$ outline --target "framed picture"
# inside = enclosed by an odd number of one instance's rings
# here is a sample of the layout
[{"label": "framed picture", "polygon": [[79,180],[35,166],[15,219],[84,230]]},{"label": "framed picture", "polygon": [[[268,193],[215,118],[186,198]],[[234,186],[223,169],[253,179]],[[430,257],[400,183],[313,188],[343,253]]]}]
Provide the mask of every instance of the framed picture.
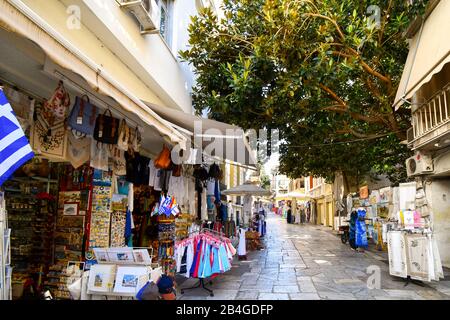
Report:
[{"label": "framed picture", "polygon": [[107,292],[111,291],[112,287],[113,287],[116,269],[116,265],[96,264],[91,266],[89,275],[88,290],[95,292]]},{"label": "framed picture", "polygon": [[117,269],[116,280],[114,288],[114,292],[121,293],[137,293],[145,284],[149,279],[149,275],[147,267],[131,267],[119,266]]},{"label": "framed picture", "polygon": [[134,262],[133,249],[129,247],[119,247],[115,248],[109,248],[109,256],[111,260],[112,261],[122,263],[132,263]]},{"label": "framed picture", "polygon": [[110,260],[108,253],[108,250],[105,248],[93,248],[94,254],[95,254],[95,258],[99,263],[104,262],[109,262]]},{"label": "framed picture", "polygon": [[79,212],[79,203],[77,202],[66,202],[65,204],[64,202],[63,215],[66,216],[77,216]]},{"label": "framed picture", "polygon": [[151,258],[147,249],[134,249],[133,252],[134,260],[136,263],[150,265],[151,263]]}]

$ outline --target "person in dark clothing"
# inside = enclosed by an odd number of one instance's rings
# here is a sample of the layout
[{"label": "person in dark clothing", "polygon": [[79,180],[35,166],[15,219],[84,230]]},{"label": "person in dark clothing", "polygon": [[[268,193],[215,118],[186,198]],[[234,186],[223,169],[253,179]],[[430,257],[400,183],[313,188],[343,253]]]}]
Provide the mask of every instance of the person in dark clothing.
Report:
[{"label": "person in dark clothing", "polygon": [[287,223],[291,224],[292,222],[292,209],[290,204],[287,212]]},{"label": "person in dark clothing", "polygon": [[349,243],[352,249],[357,249],[356,242],[356,225],[357,213],[356,211],[352,211],[350,218],[349,235]]}]

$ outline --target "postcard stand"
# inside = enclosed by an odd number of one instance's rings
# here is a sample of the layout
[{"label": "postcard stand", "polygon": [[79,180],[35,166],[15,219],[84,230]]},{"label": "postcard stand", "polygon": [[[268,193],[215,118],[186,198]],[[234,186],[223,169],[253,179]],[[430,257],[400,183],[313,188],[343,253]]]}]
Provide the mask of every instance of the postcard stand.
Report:
[{"label": "postcard stand", "polygon": [[[141,262],[137,261],[133,256],[133,260],[123,261],[119,261],[114,258],[113,254],[118,252],[116,249],[112,251],[107,250],[111,248],[105,248],[106,254],[108,258],[107,261],[103,261],[99,260],[97,261],[99,265],[115,265],[115,272],[112,277],[110,273],[109,278],[116,279],[118,267],[147,267],[148,269],[149,278],[151,279],[150,273],[154,272],[158,272],[161,268],[158,263],[153,263],[153,247],[125,247],[125,249],[132,250],[133,252],[136,250],[148,250],[150,259],[150,261],[145,261]],[[136,297],[137,294],[141,288],[136,288],[136,290],[132,292],[114,292],[115,280],[111,285],[108,292],[91,290],[88,287],[87,294],[95,296],[104,296],[107,300],[109,296],[110,297],[114,297],[122,299],[127,299]],[[138,283],[145,283],[144,278],[146,276],[139,276]]]}]

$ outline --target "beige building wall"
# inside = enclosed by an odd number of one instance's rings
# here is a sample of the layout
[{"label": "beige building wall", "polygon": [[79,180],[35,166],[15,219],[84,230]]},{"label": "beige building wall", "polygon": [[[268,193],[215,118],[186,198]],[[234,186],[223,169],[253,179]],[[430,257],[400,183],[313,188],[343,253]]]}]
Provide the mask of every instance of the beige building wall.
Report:
[{"label": "beige building wall", "polygon": [[[13,4],[21,7],[21,11],[30,12],[36,14],[51,28],[57,32],[99,67],[99,70],[107,73],[120,81],[125,88],[144,101],[192,113],[192,107],[191,98],[189,94],[192,82],[185,70],[181,67],[175,50],[180,46],[178,39],[171,48],[159,33],[147,35],[141,35],[139,25],[133,16],[119,6],[115,0],[47,0],[43,1],[29,0],[11,0]],[[181,27],[186,27],[189,14],[181,15],[179,11],[195,14],[195,0],[175,1],[173,13],[177,13],[179,18],[173,25],[177,33],[181,33]],[[68,22],[73,16],[70,5],[80,9],[79,27],[74,28]]]}]

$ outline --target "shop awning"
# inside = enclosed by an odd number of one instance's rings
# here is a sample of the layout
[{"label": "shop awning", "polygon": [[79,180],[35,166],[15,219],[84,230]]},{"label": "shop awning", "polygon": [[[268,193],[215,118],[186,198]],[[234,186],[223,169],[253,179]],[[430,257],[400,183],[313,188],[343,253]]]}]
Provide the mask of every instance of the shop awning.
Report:
[{"label": "shop awning", "polygon": [[310,196],[304,193],[299,190],[295,190],[286,194],[280,195],[279,195],[275,198],[278,200],[283,200],[281,199],[290,200],[294,199],[301,200],[307,200],[311,198]]},{"label": "shop awning", "polygon": [[395,108],[398,109],[405,99],[410,99],[421,86],[430,81],[433,75],[441,71],[445,64],[450,63],[450,41],[448,41],[448,33],[450,29],[450,1],[445,0],[438,3],[433,10],[423,22],[420,28],[411,40],[409,53],[394,103]]},{"label": "shop awning", "polygon": [[[149,103],[145,103],[160,116],[164,119],[190,132],[195,142],[200,141],[204,153],[210,156],[253,167],[256,165],[256,160],[242,128],[236,126],[213,120],[204,118],[169,108],[162,107]],[[214,149],[214,145],[218,147],[220,150]]]},{"label": "shop awning", "polygon": [[119,83],[120,79],[114,79],[102,70],[101,66],[98,66],[59,34],[37,15],[26,8],[17,8],[6,1],[0,0],[0,25],[9,31],[14,32],[36,43],[46,54],[51,59],[60,66],[69,70],[81,76],[96,92],[112,98],[125,110],[134,113],[147,124],[153,127],[162,135],[166,137],[174,144],[180,144],[181,148],[185,148],[186,138],[177,130],[161,118],[147,106]]},{"label": "shop awning", "polygon": [[223,194],[229,196],[251,195],[254,196],[270,196],[272,195],[271,191],[265,189],[248,181],[243,184],[236,187],[231,188],[221,192]]}]

